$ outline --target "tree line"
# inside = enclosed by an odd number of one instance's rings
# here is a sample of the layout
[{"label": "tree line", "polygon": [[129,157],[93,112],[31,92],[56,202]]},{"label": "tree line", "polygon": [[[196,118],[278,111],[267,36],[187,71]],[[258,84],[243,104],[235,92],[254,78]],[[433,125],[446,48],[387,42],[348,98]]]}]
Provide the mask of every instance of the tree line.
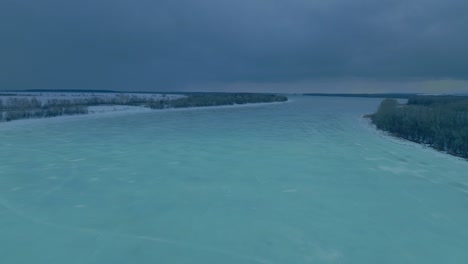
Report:
[{"label": "tree line", "polygon": [[369,98],[390,98],[403,99],[407,99],[416,95],[415,93],[306,93],[305,96],[314,96],[335,97],[350,97]]},{"label": "tree line", "polygon": [[220,94],[215,93],[211,94],[191,94],[185,97],[180,98],[172,100],[155,101],[155,100],[148,102],[148,106],[153,109],[178,108],[196,107],[213,106],[232,105],[236,104],[259,103],[279,102],[283,102],[288,100],[286,96],[283,96],[271,94],[252,94],[248,93],[226,94]]},{"label": "tree line", "polygon": [[10,121],[19,119],[51,117],[64,115],[87,114],[89,106],[106,105],[123,105],[148,107],[152,109],[181,108],[190,107],[213,106],[254,103],[279,102],[287,101],[287,97],[271,94],[256,94],[244,93],[228,94],[209,93],[205,94],[190,94],[180,98],[174,99],[164,96],[156,99],[149,97],[143,97],[132,95],[119,94],[113,97],[94,97],[78,99],[50,99],[45,102],[41,102],[36,98],[18,98],[14,97],[8,98],[4,101],[0,98],[0,121]]},{"label": "tree line", "polygon": [[47,103],[42,103],[36,98],[9,98],[3,102],[0,98],[0,121],[10,121],[20,119],[35,118],[52,117],[64,115],[84,114],[88,113],[87,106],[81,104],[73,100],[57,99],[48,100]]},{"label": "tree line", "polygon": [[415,96],[408,99],[407,104],[400,104],[394,99],[386,99],[382,101],[376,113],[368,115],[377,128],[389,132],[395,136],[426,145],[453,155],[468,158],[468,97],[460,96]]}]

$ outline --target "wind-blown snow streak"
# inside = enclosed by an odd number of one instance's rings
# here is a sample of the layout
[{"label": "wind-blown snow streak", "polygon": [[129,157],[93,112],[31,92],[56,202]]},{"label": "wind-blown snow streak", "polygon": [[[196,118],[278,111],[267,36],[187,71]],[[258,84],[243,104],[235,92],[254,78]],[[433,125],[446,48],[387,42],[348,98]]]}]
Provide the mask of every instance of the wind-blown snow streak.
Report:
[{"label": "wind-blown snow streak", "polygon": [[[57,229],[65,230],[73,232],[82,232],[98,236],[109,236],[122,239],[140,240],[160,244],[165,244],[183,248],[215,253],[227,256],[234,258],[261,264],[275,264],[272,261],[254,256],[244,255],[210,246],[189,244],[180,241],[172,240],[160,237],[149,236],[103,230],[83,227],[75,227],[58,224],[44,221],[29,215],[2,197],[0,195],[0,205],[10,212],[19,217],[35,224]],[[90,255],[97,253],[95,252]]]}]

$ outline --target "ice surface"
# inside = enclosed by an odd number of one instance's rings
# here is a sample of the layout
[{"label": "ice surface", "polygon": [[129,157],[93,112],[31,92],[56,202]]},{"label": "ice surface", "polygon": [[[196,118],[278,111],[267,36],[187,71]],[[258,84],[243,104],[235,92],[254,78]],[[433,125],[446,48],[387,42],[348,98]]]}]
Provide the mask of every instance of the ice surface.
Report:
[{"label": "ice surface", "polygon": [[379,104],[379,99],[294,97],[292,103],[248,107],[174,111],[125,112],[93,118],[74,118],[57,121],[41,120],[10,126],[0,126],[0,263],[262,263],[464,263],[468,261],[468,191],[468,162],[414,144],[392,139],[377,132],[361,118],[362,114],[372,112]]}]

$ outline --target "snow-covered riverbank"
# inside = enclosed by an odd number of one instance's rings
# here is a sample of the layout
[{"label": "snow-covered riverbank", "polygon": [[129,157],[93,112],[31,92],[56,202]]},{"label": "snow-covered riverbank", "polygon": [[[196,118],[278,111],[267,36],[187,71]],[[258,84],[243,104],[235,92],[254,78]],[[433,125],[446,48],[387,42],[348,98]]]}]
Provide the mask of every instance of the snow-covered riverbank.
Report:
[{"label": "snow-covered riverbank", "polygon": [[[220,109],[235,108],[258,107],[269,105],[283,104],[291,101],[284,102],[275,102],[253,103],[226,105],[215,106],[193,107],[170,108],[164,109],[152,109],[148,107],[141,106],[119,105],[105,105],[89,106],[87,107],[88,113],[86,114],[64,115],[46,118],[31,118],[14,120],[6,122],[0,122],[0,129],[16,128],[41,123],[52,123],[70,121],[82,119],[104,118],[119,115],[134,114],[156,112],[164,113],[162,112],[185,111],[205,110],[209,109],[211,110]],[[172,95],[168,98],[175,99],[179,98],[184,95]],[[168,100],[167,96],[163,96],[159,95],[162,100]],[[63,97],[67,99],[71,97]]]},{"label": "snow-covered riverbank", "polygon": [[108,99],[113,98],[117,96],[125,96],[141,98],[147,99],[162,100],[168,100],[186,97],[185,95],[180,94],[142,93],[104,93],[82,92],[0,92],[0,100],[3,100],[5,102],[10,98],[29,98],[27,99],[35,98],[41,102],[41,103],[45,103],[49,100],[57,99],[62,100],[86,99],[93,98]]}]

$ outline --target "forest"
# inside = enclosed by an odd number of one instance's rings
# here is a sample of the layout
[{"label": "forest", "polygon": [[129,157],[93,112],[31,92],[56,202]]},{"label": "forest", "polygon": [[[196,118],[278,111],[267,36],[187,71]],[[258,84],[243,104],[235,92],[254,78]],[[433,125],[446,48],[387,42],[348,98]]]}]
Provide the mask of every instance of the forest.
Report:
[{"label": "forest", "polygon": [[366,116],[371,119],[378,129],[386,131],[395,136],[426,145],[438,150],[457,156],[468,158],[468,97],[462,96],[414,96],[409,98],[406,104],[399,104],[396,99],[386,99],[382,101],[376,113]]},{"label": "forest", "polygon": [[25,97],[23,98],[11,97],[4,100],[0,99],[0,121],[10,121],[19,119],[51,117],[65,115],[88,114],[88,106],[107,105],[124,105],[148,107],[152,109],[180,108],[187,107],[215,106],[254,103],[280,102],[287,101],[287,97],[278,95],[270,94],[235,93],[236,94],[224,93],[207,93],[205,94],[189,94],[184,97],[176,99],[165,99],[164,94],[162,99],[154,99],[150,97],[142,97],[131,95],[119,94],[112,97],[93,97],[81,99],[50,99],[43,103],[35,97],[29,98]]}]

